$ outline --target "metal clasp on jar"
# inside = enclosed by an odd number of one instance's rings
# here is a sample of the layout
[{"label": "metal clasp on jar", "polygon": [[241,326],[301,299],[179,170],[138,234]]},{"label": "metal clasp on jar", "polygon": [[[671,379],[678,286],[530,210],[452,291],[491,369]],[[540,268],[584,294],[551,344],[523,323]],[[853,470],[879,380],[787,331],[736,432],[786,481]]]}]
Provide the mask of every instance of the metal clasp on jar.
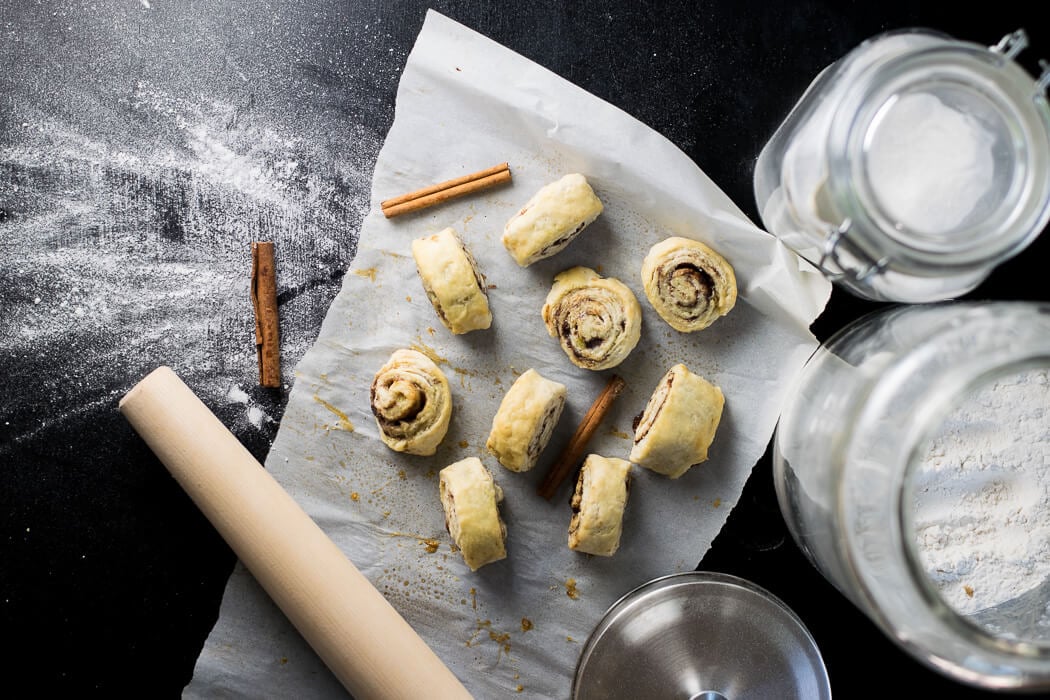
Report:
[{"label": "metal clasp on jar", "polygon": [[[818,266],[831,282],[835,282],[847,279],[863,284],[881,272],[889,263],[889,257],[884,257],[876,261],[850,244],[846,235],[852,225],[851,218],[845,218],[838,228],[831,229],[825,239]],[[846,245],[850,248],[847,252],[851,259],[844,261],[842,252]]]},{"label": "metal clasp on jar", "polygon": [[[1002,37],[996,45],[989,47],[990,51],[1001,54],[1012,60],[1029,46],[1028,36],[1024,29],[1019,29]],[[1036,81],[1037,88],[1045,93],[1050,85],[1050,62],[1044,59],[1039,59],[1038,62],[1041,72]]]}]

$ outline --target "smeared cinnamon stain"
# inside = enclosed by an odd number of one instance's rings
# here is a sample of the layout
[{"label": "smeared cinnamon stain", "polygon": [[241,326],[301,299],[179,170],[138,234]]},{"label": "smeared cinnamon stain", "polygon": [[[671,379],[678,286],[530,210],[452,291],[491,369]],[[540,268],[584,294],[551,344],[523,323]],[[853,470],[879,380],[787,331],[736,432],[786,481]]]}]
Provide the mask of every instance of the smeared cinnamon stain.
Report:
[{"label": "smeared cinnamon stain", "polygon": [[424,344],[421,338],[417,336],[419,343],[410,345],[410,348],[415,350],[423,354],[433,361],[434,363],[439,365],[443,364],[448,365],[449,361],[444,357],[439,354],[432,348]]},{"label": "smeared cinnamon stain", "polygon": [[567,636],[566,638],[566,642],[569,643],[575,643],[576,640],[571,636]]},{"label": "smeared cinnamon stain", "polygon": [[[434,538],[429,538],[410,533],[396,532],[390,532],[387,536],[394,537],[400,537],[414,539],[423,544],[427,553],[430,554],[437,552],[440,546],[440,541]],[[389,511],[384,513],[384,517],[388,517]],[[404,585],[408,585],[408,581],[404,581]]]},{"label": "smeared cinnamon stain", "polygon": [[280,662],[281,665],[284,665],[288,663],[288,658],[286,657],[281,657]]},{"label": "smeared cinnamon stain", "polygon": [[603,272],[603,265],[600,264],[596,265],[595,270],[597,273],[602,274]]},{"label": "smeared cinnamon stain", "polygon": [[719,508],[722,504],[722,500],[719,498],[715,498],[711,505],[715,508]]},{"label": "smeared cinnamon stain", "polygon": [[426,472],[424,476],[429,479],[434,479],[437,475],[437,473],[435,469],[431,468]]},{"label": "smeared cinnamon stain", "polygon": [[579,594],[577,588],[577,581],[573,578],[568,578],[564,583],[567,596],[571,599],[575,600],[579,598]]},{"label": "smeared cinnamon stain", "polygon": [[357,270],[353,270],[353,274],[363,277],[367,277],[371,282],[375,283],[377,269],[374,267],[369,268]]},{"label": "smeared cinnamon stain", "polygon": [[524,688],[525,687],[521,684],[517,685],[515,690],[519,693],[523,692]]},{"label": "smeared cinnamon stain", "polygon": [[528,617],[523,617],[521,621],[521,628],[524,633],[533,629],[533,623]]},{"label": "smeared cinnamon stain", "polygon": [[313,395],[314,400],[336,416],[338,419],[338,428],[349,432],[354,432],[355,428],[347,415],[340,409],[316,395]]},{"label": "smeared cinnamon stain", "polygon": [[628,434],[613,427],[609,429],[609,434],[613,436],[621,439],[630,440],[631,436]]},{"label": "smeared cinnamon stain", "polygon": [[429,327],[425,330],[432,336],[434,335],[436,331],[435,330],[433,327]]},{"label": "smeared cinnamon stain", "polygon": [[398,478],[403,481],[407,479],[407,475],[404,469],[399,469],[398,472]]},{"label": "smeared cinnamon stain", "polygon": [[472,610],[477,610],[477,593],[476,588],[472,587],[469,592],[471,599]]},{"label": "smeared cinnamon stain", "polygon": [[477,645],[478,639],[482,632],[487,632],[488,639],[494,642],[498,645],[498,651],[497,664],[504,654],[509,654],[511,650],[510,634],[493,629],[491,620],[481,620],[479,618],[476,622],[477,627],[469,640],[464,645],[468,647],[473,647]]}]

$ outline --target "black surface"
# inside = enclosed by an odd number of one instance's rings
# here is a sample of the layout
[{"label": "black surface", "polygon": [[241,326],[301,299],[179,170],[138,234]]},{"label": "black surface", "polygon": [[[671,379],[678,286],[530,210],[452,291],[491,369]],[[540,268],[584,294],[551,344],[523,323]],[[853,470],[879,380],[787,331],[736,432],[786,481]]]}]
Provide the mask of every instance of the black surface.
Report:
[{"label": "black surface", "polygon": [[[230,351],[250,342],[250,307],[231,317],[218,316],[202,335],[165,333],[167,319],[184,320],[186,301],[164,298],[142,315],[115,313],[99,328],[70,317],[68,327],[39,334],[40,342],[17,341],[38,305],[65,294],[68,275],[39,273],[40,248],[57,253],[111,244],[116,235],[140,245],[144,265],[186,259],[203,271],[225,250],[213,238],[234,231],[233,245],[271,234],[286,242],[281,257],[282,333],[298,342],[286,358],[285,375],[316,332],[352,256],[354,236],[368,201],[367,180],[378,145],[392,121],[397,79],[428,7],[421,2],[251,1],[27,3],[5,0],[0,8],[0,289],[0,521],[0,695],[178,696],[213,621],[234,557],[115,410],[116,399],[154,365],[190,354],[199,361],[182,369],[193,389],[254,384],[254,356]],[[921,24],[988,45],[1021,25],[1035,35],[1026,59],[1050,52],[1033,10],[998,3],[980,6],[893,2],[721,2],[435,3],[433,7],[551,69],[649,124],[681,147],[757,222],[751,186],[753,163],[762,145],[815,73],[861,40],[882,30]],[[759,463],[738,506],[701,566],[744,576],[776,593],[804,619],[825,656],[836,698],[852,698],[887,692],[911,697],[987,697],[930,672],[903,654],[815,573],[789,539],[775,502],[768,455]],[[291,179],[293,193],[309,191],[311,177],[327,186],[324,202],[298,220],[245,209],[235,192],[201,190],[176,165],[147,179],[116,167],[112,151],[91,171],[91,155],[35,163],[22,151],[38,142],[27,124],[64,124],[63,143],[86,152],[119,136],[121,147],[188,149],[186,132],[134,102],[157,92],[202,106],[218,100],[226,131],[250,142],[252,124],[276,124],[293,136],[302,180]],[[1043,265],[1050,243],[1046,236],[969,296],[1048,300]],[[244,418],[244,405],[215,398],[205,400],[261,460],[277,427],[265,420],[258,429]],[[820,339],[874,306],[837,292],[814,329]],[[252,390],[248,401],[277,419],[287,393]],[[145,326],[159,333],[145,348],[133,342]],[[149,275],[129,282],[128,295],[149,290]],[[68,204],[94,197],[90,216]],[[46,145],[52,155],[61,155],[53,130]]]}]

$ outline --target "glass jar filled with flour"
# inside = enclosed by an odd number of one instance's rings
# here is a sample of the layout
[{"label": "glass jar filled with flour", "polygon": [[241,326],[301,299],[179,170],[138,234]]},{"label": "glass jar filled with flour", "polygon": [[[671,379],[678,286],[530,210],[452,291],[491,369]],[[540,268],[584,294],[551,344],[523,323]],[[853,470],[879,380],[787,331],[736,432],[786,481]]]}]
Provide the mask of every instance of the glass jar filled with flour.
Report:
[{"label": "glass jar filled with flour", "polygon": [[1036,80],[1012,59],[1028,44],[1021,30],[990,49],[922,29],[887,33],[866,41],[819,75],[759,155],[754,180],[758,208],[767,229],[841,285],[860,296],[877,300],[922,302],[952,298],[973,289],[1000,263],[1024,249],[1050,221],[1050,112],[1045,95],[1050,69]]},{"label": "glass jar filled with flour", "polygon": [[1011,302],[976,304],[958,302],[897,307],[864,318],[841,331],[818,350],[804,368],[780,418],[775,438],[774,475],[780,506],[795,540],[821,573],[908,653],[953,678],[983,687],[1050,690],[1050,304]]}]

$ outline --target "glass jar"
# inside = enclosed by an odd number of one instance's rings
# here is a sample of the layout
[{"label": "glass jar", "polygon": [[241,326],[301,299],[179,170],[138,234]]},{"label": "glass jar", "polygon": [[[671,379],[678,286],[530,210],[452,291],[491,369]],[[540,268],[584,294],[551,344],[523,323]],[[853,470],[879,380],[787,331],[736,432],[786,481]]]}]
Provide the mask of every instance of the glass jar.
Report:
[{"label": "glass jar", "polygon": [[[1003,302],[980,304],[961,302],[888,308],[849,325],[820,348],[804,367],[782,413],[775,436],[774,476],[780,507],[794,539],[819,571],[902,648],[924,663],[958,680],[989,688],[1050,689],[1050,578],[1050,543],[1045,537],[1050,519],[1050,304]],[[999,552],[1029,566],[1016,582],[1002,580],[1012,568],[989,570],[998,596],[988,608],[968,611],[951,602],[951,591],[937,582],[946,572],[932,567],[916,522],[930,500],[945,516],[954,507],[955,518],[942,533],[948,540],[954,526],[969,567],[984,554]],[[958,463],[945,472],[941,490],[923,493],[926,470],[947,454],[962,455]],[[1004,387],[1026,389],[1024,400],[1000,400],[1008,393],[992,393],[996,401],[981,403],[975,399]],[[1018,448],[1004,452],[967,440],[980,434],[994,438],[996,445]],[[979,417],[970,424],[947,429],[960,411]],[[961,570],[963,597],[976,595],[965,579],[980,572]],[[946,437],[959,442],[953,448],[930,448]],[[982,511],[981,499],[989,500],[998,509]],[[1023,529],[1004,537],[1015,525]]]},{"label": "glass jar", "polygon": [[759,155],[753,180],[758,208],[767,229],[849,291],[873,300],[920,302],[948,299],[973,289],[1001,262],[1023,250],[1050,221],[1050,113],[1045,92],[1050,76],[1050,68],[1036,81],[1012,59],[1028,44],[1020,30],[990,49],[926,30],[913,29],[882,34],[863,43],[818,76]]}]

